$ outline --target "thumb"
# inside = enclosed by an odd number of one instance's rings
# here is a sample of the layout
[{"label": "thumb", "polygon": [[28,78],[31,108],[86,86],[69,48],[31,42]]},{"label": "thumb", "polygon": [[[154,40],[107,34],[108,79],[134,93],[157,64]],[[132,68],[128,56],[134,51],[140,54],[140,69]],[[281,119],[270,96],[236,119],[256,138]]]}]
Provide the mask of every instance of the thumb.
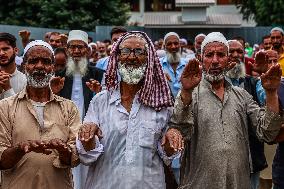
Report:
[{"label": "thumb", "polygon": [[161,146],[164,146],[166,143],[166,136],[167,135],[163,136],[161,143]]},{"label": "thumb", "polygon": [[99,139],[103,138],[102,132],[101,129],[98,128],[97,137],[98,135]]}]

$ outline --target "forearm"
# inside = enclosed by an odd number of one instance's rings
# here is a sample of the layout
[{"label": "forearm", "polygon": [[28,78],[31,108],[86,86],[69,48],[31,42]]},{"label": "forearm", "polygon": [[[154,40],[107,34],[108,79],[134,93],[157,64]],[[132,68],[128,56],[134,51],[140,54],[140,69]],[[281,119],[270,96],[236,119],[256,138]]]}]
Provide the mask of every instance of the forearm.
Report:
[{"label": "forearm", "polygon": [[13,148],[9,148],[4,151],[1,157],[0,166],[0,167],[2,170],[9,169],[15,166],[21,159],[25,154],[25,153],[18,148],[16,147],[11,147]]},{"label": "forearm", "polygon": [[192,98],[192,91],[187,91],[183,89],[181,89],[181,99],[183,103],[184,106],[189,106],[187,105],[191,104]]},{"label": "forearm", "polygon": [[279,103],[277,91],[266,91],[266,105],[269,110],[275,113],[279,113]]}]

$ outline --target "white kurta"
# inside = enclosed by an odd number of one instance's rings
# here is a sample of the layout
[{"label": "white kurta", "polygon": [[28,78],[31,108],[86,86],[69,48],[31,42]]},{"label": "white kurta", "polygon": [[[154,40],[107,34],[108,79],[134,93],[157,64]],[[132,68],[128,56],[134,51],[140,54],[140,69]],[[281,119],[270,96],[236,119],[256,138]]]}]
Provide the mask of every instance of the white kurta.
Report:
[{"label": "white kurta", "polygon": [[95,96],[91,102],[86,116],[84,122],[92,122],[100,126],[103,134],[103,138],[94,150],[87,152],[83,149],[81,142],[77,140],[77,148],[82,162],[90,165],[87,179],[85,189],[165,189],[165,182],[163,164],[163,159],[168,165],[172,158],[166,157],[164,152],[161,147],[160,142],[163,132],[166,129],[168,120],[172,113],[172,108],[164,109],[158,112],[152,108],[139,104],[137,94],[134,100],[129,114],[121,103],[121,98],[119,89],[112,92],[103,91]]}]

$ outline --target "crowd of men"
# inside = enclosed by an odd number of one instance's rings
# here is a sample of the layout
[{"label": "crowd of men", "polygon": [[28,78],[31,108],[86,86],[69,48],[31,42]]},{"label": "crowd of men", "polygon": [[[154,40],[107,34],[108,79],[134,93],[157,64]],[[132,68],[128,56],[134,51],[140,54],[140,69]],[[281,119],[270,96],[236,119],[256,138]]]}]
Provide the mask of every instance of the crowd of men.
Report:
[{"label": "crowd of men", "polygon": [[213,32],[206,35],[201,33],[196,36],[192,44],[174,32],[167,33],[164,38],[153,42],[146,33],[138,31],[128,31],[123,27],[112,27],[109,40],[93,42],[86,32],[79,30],[72,30],[67,34],[52,32],[46,33],[42,40],[30,39],[30,31],[24,30],[18,33],[25,51],[20,55],[16,42],[16,37],[8,33],[0,32],[0,164],[2,189],[53,189],[57,188],[72,189],[223,189],[284,189],[284,31],[278,27],[273,28],[268,35],[263,37],[262,43],[252,48],[242,37],[237,36],[227,40],[221,32]]}]

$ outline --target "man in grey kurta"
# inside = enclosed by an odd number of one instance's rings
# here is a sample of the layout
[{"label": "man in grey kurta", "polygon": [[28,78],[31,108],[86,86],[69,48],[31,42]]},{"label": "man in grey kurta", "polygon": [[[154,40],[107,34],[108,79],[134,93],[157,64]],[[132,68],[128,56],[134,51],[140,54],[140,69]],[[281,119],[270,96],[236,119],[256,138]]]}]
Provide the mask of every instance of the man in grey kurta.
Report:
[{"label": "man in grey kurta", "polygon": [[[273,141],[278,133],[281,126],[281,119],[276,110],[268,105],[266,108],[260,108],[248,93],[243,89],[232,86],[221,74],[225,75],[222,69],[228,68],[226,55],[222,55],[222,48],[220,51],[220,45],[226,52],[227,42],[221,33],[211,33],[204,40],[202,53],[204,53],[203,68],[198,68],[197,62],[197,72],[195,72],[195,78],[191,77],[192,81],[196,81],[194,86],[189,87],[190,81],[188,75],[194,72],[194,63],[190,63],[185,70],[181,79],[184,87],[177,97],[173,116],[170,122],[170,127],[179,129],[185,138],[186,142],[186,148],[183,157],[180,188],[185,189],[250,189],[250,158],[247,127],[249,120],[257,129],[257,134],[259,138],[267,142]],[[220,90],[215,88],[214,82],[222,82],[223,94],[220,96]],[[269,75],[273,71],[280,76],[279,66],[277,66],[266,75],[269,81]],[[189,91],[190,99],[187,104],[185,90]],[[203,69],[203,77],[201,80],[201,69]],[[278,104],[276,99],[274,104]],[[212,52],[208,51],[210,47]],[[216,74],[218,70],[222,71]]]}]

